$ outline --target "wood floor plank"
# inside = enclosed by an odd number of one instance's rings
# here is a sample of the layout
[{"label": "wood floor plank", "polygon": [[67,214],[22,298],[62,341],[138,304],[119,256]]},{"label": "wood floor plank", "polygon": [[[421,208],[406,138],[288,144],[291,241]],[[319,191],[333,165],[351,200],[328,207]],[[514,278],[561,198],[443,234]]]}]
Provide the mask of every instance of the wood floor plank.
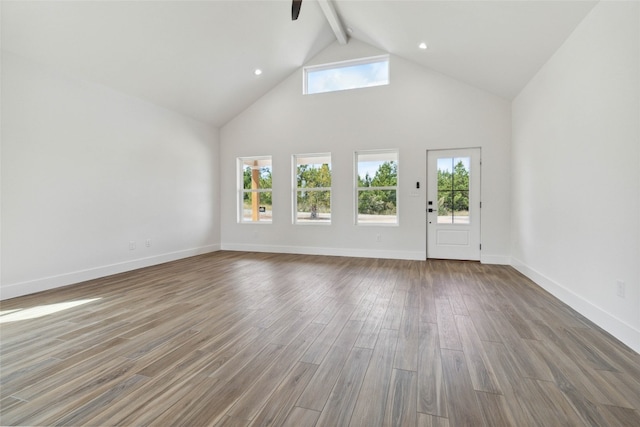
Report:
[{"label": "wood floor plank", "polygon": [[461,339],[463,350],[473,385],[475,390],[498,394],[502,394],[499,384],[489,359],[473,323],[468,316],[456,316],[456,323]]},{"label": "wood floor plank", "polygon": [[567,339],[567,330],[561,329],[558,334],[546,325],[536,322],[536,326],[546,338],[546,347],[555,353],[559,352],[563,353],[556,357],[562,360],[567,369],[572,369],[573,365],[580,370],[568,375],[580,379],[579,384],[587,384],[587,388],[595,391],[589,394],[592,398],[600,403],[629,408],[633,407],[629,402],[626,396],[604,379],[599,373],[603,371],[617,371],[604,358],[594,353],[581,348],[583,345],[576,345],[571,339]]},{"label": "wood floor plank", "polygon": [[413,371],[417,371],[418,367],[418,355],[420,335],[419,326],[419,309],[413,307],[405,306],[403,310],[402,318],[400,326],[394,361],[394,368],[399,369]]},{"label": "wood floor plank", "polygon": [[485,426],[498,427],[518,426],[518,425],[512,415],[506,400],[503,395],[478,391],[476,394],[484,419]]},{"label": "wood floor plank", "polygon": [[637,392],[640,390],[640,378],[635,378],[630,375],[616,372],[604,371],[598,371],[596,374],[600,376],[606,381],[608,385],[622,395],[623,395],[627,402],[629,402],[631,407],[640,410],[640,393]]},{"label": "wood floor plank", "polygon": [[530,341],[528,344],[545,362],[554,376],[554,380],[563,391],[570,389],[574,392],[577,390],[581,396],[594,403],[613,404],[612,399],[602,391],[601,384],[592,381],[590,372],[584,370],[571,359],[562,353],[555,350],[552,344],[546,342],[534,341]]},{"label": "wood floor plank", "polygon": [[[42,424],[49,425],[74,425],[78,426],[87,424],[88,420],[94,417],[94,414],[108,407],[115,401],[125,398],[129,393],[142,387],[149,378],[139,375],[134,375],[121,381],[98,396],[85,404],[80,406],[76,409],[70,409],[66,411],[62,411],[49,420],[45,420]],[[75,401],[73,406],[78,406]]]},{"label": "wood floor plank", "polygon": [[424,273],[426,269],[422,268],[421,271],[420,287],[418,293],[420,313],[420,323],[437,323],[435,300],[433,290],[433,276]]},{"label": "wood floor plank", "polygon": [[398,330],[401,324],[402,312],[407,293],[408,291],[397,288],[394,291],[392,296],[382,324],[382,328]]},{"label": "wood floor plank", "polygon": [[349,426],[354,427],[365,427],[383,425],[384,419],[384,412],[390,385],[393,361],[398,337],[398,331],[394,330],[384,329],[381,330],[359,393]]},{"label": "wood floor plank", "polygon": [[382,324],[384,318],[389,304],[390,299],[377,299],[364,322],[363,327],[355,345],[359,347],[372,349],[375,347]]},{"label": "wood floor plank", "polygon": [[422,413],[429,414],[441,417],[447,417],[447,404],[441,355],[441,349],[439,343],[437,325],[432,323],[421,324],[421,333],[418,364],[417,405],[417,410]]},{"label": "wood floor plank", "polygon": [[617,427],[637,426],[640,425],[640,413],[636,410],[628,408],[623,408],[615,406],[605,405],[601,405],[599,411],[605,420],[608,426]]},{"label": "wood floor plank", "polygon": [[237,400],[233,406],[227,413],[231,417],[249,420],[253,419],[269,397],[265,390],[274,390],[282,380],[300,358],[301,356],[324,328],[321,324],[310,323],[307,328],[288,345],[283,349],[282,354],[276,363],[266,370],[260,378],[255,380],[240,399]]},{"label": "wood floor plank", "polygon": [[320,415],[320,412],[304,408],[294,407],[282,425],[284,427],[311,427],[315,426],[318,419]]},{"label": "wood floor plank", "polygon": [[325,358],[320,365],[314,376],[296,404],[299,407],[321,411],[325,404],[350,352],[362,326],[363,322],[359,321],[348,321],[333,345],[329,350]]},{"label": "wood floor plank", "polygon": [[[209,377],[197,374],[198,370],[195,366],[207,364],[207,359],[201,351],[196,351],[183,362],[193,370],[180,369],[177,365],[176,370],[142,383],[139,388],[130,390],[120,398],[113,401],[105,407],[96,409],[93,414],[87,414],[86,424],[99,426],[106,425],[132,425],[130,421],[143,414],[151,419],[159,415],[185,395],[191,392]],[[207,383],[206,387],[211,386]]]},{"label": "wood floor plank", "polygon": [[[219,421],[253,382],[261,377],[283,351],[283,345],[269,344],[246,364],[244,369],[238,371],[231,378],[219,376],[211,378],[218,380],[215,386],[211,387],[202,394],[189,394],[175,404],[153,421],[162,424],[169,424],[171,420],[179,419],[186,425],[205,425]],[[144,424],[150,420],[134,422],[138,424]]]},{"label": "wood floor plank", "polygon": [[416,391],[417,387],[416,378],[416,372],[394,369],[392,373],[390,388],[385,411],[385,420],[384,425],[396,427],[417,425],[417,413],[416,406],[417,402]]},{"label": "wood floor plank", "polygon": [[355,309],[355,306],[350,304],[343,304],[338,310],[335,315],[323,330],[323,331],[309,348],[305,354],[301,359],[301,361],[307,363],[320,364],[333,344],[347,322],[349,322],[349,318]]},{"label": "wood floor plank", "polygon": [[206,425],[233,426],[332,425],[371,426],[399,425],[424,426],[505,425],[523,426],[588,425],[625,426],[640,424],[640,356],[509,266],[439,260],[418,261],[219,251],[0,302],[0,425]]},{"label": "wood floor plank", "polygon": [[27,403],[28,402],[9,396],[7,396],[0,399],[0,421],[1,425],[5,425],[5,421],[4,414],[11,412],[17,413],[20,411],[19,407]]},{"label": "wood floor plank", "polygon": [[522,339],[513,326],[501,312],[490,312],[488,315],[494,323],[502,338],[502,341],[516,363],[522,376],[547,381],[553,381],[553,376],[547,364],[546,365],[539,355],[530,351],[527,345],[530,340]]},{"label": "wood floor plank", "polygon": [[319,365],[317,365],[300,362],[294,366],[290,373],[270,395],[262,410],[258,413],[250,424],[252,427],[255,426],[265,427],[270,426],[279,426],[283,424],[290,410],[298,399],[300,395],[315,373]]},{"label": "wood floor plank", "polygon": [[230,416],[226,416],[221,420],[215,424],[215,427],[245,427],[247,426],[249,421],[244,419],[229,417]]},{"label": "wood floor plank", "polygon": [[436,311],[440,345],[442,349],[458,350],[462,350],[462,346],[461,342],[455,321],[455,317],[448,298],[436,298]]},{"label": "wood floor plank", "polygon": [[534,411],[528,412],[524,410],[521,401],[528,401],[528,394],[525,389],[523,379],[520,374],[519,369],[512,355],[502,343],[492,343],[486,343],[485,348],[490,359],[500,385],[506,403],[517,426],[537,425],[536,421],[533,417]]},{"label": "wood floor plank", "polygon": [[594,425],[589,423],[576,411],[576,407],[571,403],[569,397],[553,382],[525,379],[527,398],[521,402],[527,409],[531,411],[532,417],[542,426],[547,426],[557,422],[559,418],[569,425]]},{"label": "wood floor plank", "polygon": [[418,412],[417,427],[450,427],[449,420],[446,418],[439,417]]},{"label": "wood floor plank", "polygon": [[20,378],[20,380],[2,388],[4,393],[10,393],[15,397],[25,400],[32,400],[37,397],[48,392],[54,391],[59,387],[63,387],[69,382],[70,378],[74,378],[87,372],[93,372],[97,369],[101,369],[104,365],[112,360],[113,356],[109,354],[108,350],[126,344],[126,340],[115,339],[81,353],[72,358],[48,365],[45,369],[30,373]]},{"label": "wood floor plank", "polygon": [[444,376],[447,395],[448,411],[450,423],[455,426],[480,426],[484,425],[483,417],[472,383],[464,355],[461,351],[442,349],[441,352]]},{"label": "wood floor plank", "polygon": [[45,391],[38,390],[37,387],[32,387],[20,393],[28,403],[22,406],[22,413],[12,413],[3,418],[8,424],[27,425],[47,425],[73,408],[86,403],[102,393],[111,384],[116,382],[133,370],[135,363],[123,358],[117,358],[105,362],[98,368],[81,374],[68,377],[64,384],[59,384],[54,388],[49,388]]},{"label": "wood floor plank", "polygon": [[346,361],[342,370],[317,422],[316,426],[347,426],[352,415],[361,386],[363,380],[373,351],[369,349],[354,347]]},{"label": "wood floor plank", "polygon": [[599,351],[602,354],[606,354],[607,358],[613,363],[619,372],[626,372],[633,378],[640,379],[640,354],[636,353],[609,335],[598,330],[594,324],[592,328],[574,328],[573,332]]}]

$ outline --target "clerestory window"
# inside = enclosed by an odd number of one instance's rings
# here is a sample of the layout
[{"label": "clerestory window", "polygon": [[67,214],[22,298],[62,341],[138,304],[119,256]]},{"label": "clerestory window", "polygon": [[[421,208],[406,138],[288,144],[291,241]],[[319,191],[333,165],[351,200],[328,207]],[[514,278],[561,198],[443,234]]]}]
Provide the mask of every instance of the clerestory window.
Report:
[{"label": "clerestory window", "polygon": [[389,84],[389,55],[379,56],[339,62],[312,66],[304,67],[303,72],[303,94],[313,94],[346,90],[378,86]]}]

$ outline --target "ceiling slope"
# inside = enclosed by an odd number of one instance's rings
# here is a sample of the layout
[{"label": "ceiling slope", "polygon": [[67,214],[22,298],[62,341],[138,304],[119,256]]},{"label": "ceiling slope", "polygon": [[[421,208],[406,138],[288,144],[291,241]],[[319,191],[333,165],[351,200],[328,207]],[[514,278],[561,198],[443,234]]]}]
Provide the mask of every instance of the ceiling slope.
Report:
[{"label": "ceiling slope", "polygon": [[[133,1],[3,1],[2,6],[2,49],[84,79],[105,85],[219,127],[225,124],[335,40],[335,35],[316,0],[304,0],[299,20],[291,21],[291,4],[289,0]],[[333,2],[338,18],[352,37],[386,51],[509,99],[515,96],[564,41],[597,2],[593,1],[436,1],[426,0],[400,1],[337,0]],[[416,47],[422,40],[430,46],[425,52]],[[264,71],[259,77],[252,73],[257,67]]]},{"label": "ceiling slope", "polygon": [[[103,84],[128,94],[139,97],[207,123],[220,127],[336,39],[317,3],[307,2],[298,21],[291,22],[289,1],[206,1],[202,2],[168,1],[92,1],[88,2],[66,1],[34,2],[2,1],[2,49],[85,79]],[[255,68],[263,69],[263,75],[254,76]]]},{"label": "ceiling slope", "polygon": [[[573,31],[595,5],[597,1],[424,1],[337,1],[336,7],[345,24],[351,31],[352,36],[379,48],[508,99],[513,99]],[[428,43],[428,50],[417,49],[420,42]]]}]

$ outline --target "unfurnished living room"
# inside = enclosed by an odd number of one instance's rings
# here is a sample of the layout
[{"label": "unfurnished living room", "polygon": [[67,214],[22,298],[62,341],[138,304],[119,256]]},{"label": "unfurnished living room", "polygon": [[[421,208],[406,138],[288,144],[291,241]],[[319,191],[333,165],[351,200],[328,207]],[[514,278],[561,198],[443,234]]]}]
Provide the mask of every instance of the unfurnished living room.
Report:
[{"label": "unfurnished living room", "polygon": [[565,1],[349,0],[21,1],[1,0],[0,425],[138,426],[640,426],[640,3],[635,0]]}]

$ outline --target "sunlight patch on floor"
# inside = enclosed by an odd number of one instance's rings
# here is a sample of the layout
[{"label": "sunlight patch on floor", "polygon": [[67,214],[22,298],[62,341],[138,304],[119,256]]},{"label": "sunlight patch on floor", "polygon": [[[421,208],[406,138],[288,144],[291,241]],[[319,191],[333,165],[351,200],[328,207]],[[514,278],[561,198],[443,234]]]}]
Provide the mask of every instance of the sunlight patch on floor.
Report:
[{"label": "sunlight patch on floor", "polygon": [[51,304],[38,306],[24,309],[12,310],[8,310],[0,312],[0,323],[6,323],[19,321],[33,319],[56,313],[101,299],[102,298],[94,298],[92,299],[87,299]]}]

